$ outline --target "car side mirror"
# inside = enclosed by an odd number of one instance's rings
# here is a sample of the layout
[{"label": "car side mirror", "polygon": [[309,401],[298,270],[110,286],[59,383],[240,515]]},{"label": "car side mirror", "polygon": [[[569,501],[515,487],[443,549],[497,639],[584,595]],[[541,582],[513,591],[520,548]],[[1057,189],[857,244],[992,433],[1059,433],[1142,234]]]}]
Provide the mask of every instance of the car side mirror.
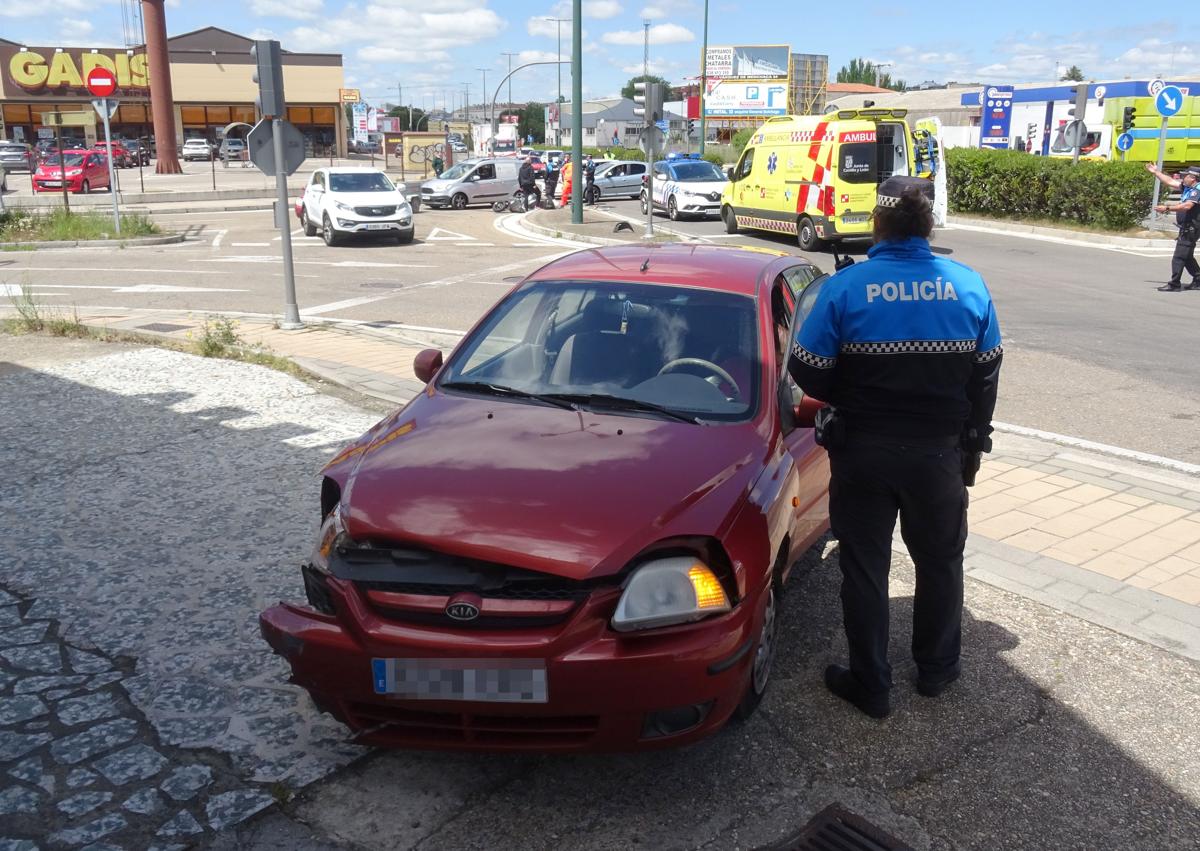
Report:
[{"label": "car side mirror", "polygon": [[825,403],[810,396],[805,395],[801,402],[793,406],[794,425],[799,428],[815,428],[815,417],[818,411],[825,407]]},{"label": "car side mirror", "polygon": [[725,171],[727,178],[731,181],[736,181],[735,172],[735,166],[727,166]]},{"label": "car side mirror", "polygon": [[426,349],[419,352],[414,359],[414,374],[421,382],[428,384],[433,378],[443,365],[443,357],[441,351],[436,349]]}]

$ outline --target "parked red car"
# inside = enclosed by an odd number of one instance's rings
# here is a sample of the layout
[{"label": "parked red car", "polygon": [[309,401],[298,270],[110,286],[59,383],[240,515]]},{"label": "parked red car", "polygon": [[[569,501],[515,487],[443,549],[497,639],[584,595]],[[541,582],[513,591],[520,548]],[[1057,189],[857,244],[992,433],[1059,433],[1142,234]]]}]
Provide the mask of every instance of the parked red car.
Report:
[{"label": "parked red car", "polygon": [[96,142],[92,148],[103,153],[110,148],[114,167],[119,168],[133,167],[137,165],[137,156],[121,142],[115,141],[110,144],[103,142]]},{"label": "parked red car", "polygon": [[[68,191],[86,194],[96,188],[110,188],[107,159],[103,151],[82,149],[69,149],[59,154],[52,154],[46,157],[38,167],[32,178],[32,187],[34,192],[61,191],[65,179]],[[59,163],[65,159],[65,177],[63,168]]]},{"label": "parked red car", "polygon": [[294,681],[367,744],[450,749],[619,750],[675,746],[698,739],[756,708],[770,679],[780,592],[793,562],[827,529],[828,456],[813,442],[812,418],[821,403],[803,397],[782,368],[793,323],[812,301],[824,277],[804,259],[772,251],[678,244],[609,247],[575,253],[547,265],[515,287],[458,345],[445,363],[435,349],[419,353],[414,368],[427,389],[338,454],[325,468],[320,500],[323,522],[311,561],[302,568],[308,604],[280,603],[260,615],[261,634],[291,665]]}]

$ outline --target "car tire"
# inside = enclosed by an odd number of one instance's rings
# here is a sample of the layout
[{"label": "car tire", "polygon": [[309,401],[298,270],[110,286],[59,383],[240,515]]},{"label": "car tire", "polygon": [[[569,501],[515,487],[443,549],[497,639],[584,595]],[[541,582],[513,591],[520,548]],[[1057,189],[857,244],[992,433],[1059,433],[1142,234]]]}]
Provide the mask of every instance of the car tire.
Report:
[{"label": "car tire", "polygon": [[412,243],[414,238],[414,230],[411,229],[407,231],[401,231],[397,233],[396,238],[397,244],[403,245]]},{"label": "car tire", "polygon": [[80,189],[80,194],[90,194],[90,182],[86,179],[82,181]]},{"label": "car tire", "polygon": [[453,209],[460,210],[465,209],[468,204],[468,197],[463,193],[456,193],[451,199],[450,205]]},{"label": "car tire", "polygon": [[302,205],[301,219],[304,235],[308,237],[312,237],[317,235],[318,229],[311,221],[308,215],[306,205]]},{"label": "car tire", "polygon": [[735,234],[739,232],[739,227],[737,223],[736,216],[731,207],[727,206],[723,208],[721,216],[724,223],[726,234]]},{"label": "car tire", "polygon": [[680,215],[675,197],[673,195],[668,199],[667,210],[668,218],[672,221],[679,221]]},{"label": "car tire", "polygon": [[770,675],[776,648],[779,598],[777,593],[773,576],[766,593],[762,620],[759,632],[752,649],[751,668],[745,692],[735,712],[736,719],[746,721],[759,707],[770,681]]},{"label": "car tire", "polygon": [[323,218],[322,237],[326,245],[333,248],[339,242],[338,237],[332,226],[329,216],[326,214]]},{"label": "car tire", "polygon": [[643,215],[647,215],[649,212],[647,207],[648,203],[647,198],[645,192],[640,193],[638,197],[640,202],[641,211]]},{"label": "car tire", "polygon": [[824,247],[825,241],[818,237],[815,225],[809,217],[805,216],[799,220],[797,231],[797,238],[800,249],[806,251],[819,251]]}]

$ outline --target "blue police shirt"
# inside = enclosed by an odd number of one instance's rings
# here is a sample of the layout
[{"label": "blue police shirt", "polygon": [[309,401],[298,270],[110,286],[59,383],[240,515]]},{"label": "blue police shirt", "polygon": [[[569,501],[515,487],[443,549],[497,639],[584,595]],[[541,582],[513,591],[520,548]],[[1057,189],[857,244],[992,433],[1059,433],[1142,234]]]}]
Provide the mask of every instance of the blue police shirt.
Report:
[{"label": "blue police shirt", "polygon": [[831,404],[843,414],[850,429],[901,436],[939,436],[960,434],[970,426],[982,437],[990,434],[1002,353],[1000,331],[992,299],[981,276],[963,264],[933,254],[926,239],[912,239],[882,242],[869,249],[868,260],[837,272],[825,282],[792,347],[788,370],[805,393]]},{"label": "blue police shirt", "polygon": [[1193,222],[1200,221],[1200,184],[1190,187],[1183,187],[1181,194],[1181,203],[1194,202],[1195,205],[1188,211],[1181,210],[1176,211],[1176,220],[1178,225],[1182,227],[1189,222]]}]

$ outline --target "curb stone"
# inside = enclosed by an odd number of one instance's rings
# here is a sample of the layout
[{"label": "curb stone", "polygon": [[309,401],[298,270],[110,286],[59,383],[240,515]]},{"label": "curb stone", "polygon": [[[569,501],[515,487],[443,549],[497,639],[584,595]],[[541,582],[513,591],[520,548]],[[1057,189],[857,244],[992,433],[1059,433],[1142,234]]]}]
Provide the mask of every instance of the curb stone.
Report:
[{"label": "curb stone", "polygon": [[131,247],[144,247],[180,243],[184,241],[185,236],[181,233],[158,236],[123,239],[52,241],[11,242],[0,243],[0,250],[48,250],[81,247],[97,247],[108,246]]},{"label": "curb stone", "polygon": [[1172,239],[1126,237],[1029,224],[963,216],[948,216],[947,223],[948,227],[963,226],[999,233],[1012,234],[1029,234],[1053,237],[1089,245],[1097,244],[1139,248],[1154,247],[1166,247],[1171,244]]}]

